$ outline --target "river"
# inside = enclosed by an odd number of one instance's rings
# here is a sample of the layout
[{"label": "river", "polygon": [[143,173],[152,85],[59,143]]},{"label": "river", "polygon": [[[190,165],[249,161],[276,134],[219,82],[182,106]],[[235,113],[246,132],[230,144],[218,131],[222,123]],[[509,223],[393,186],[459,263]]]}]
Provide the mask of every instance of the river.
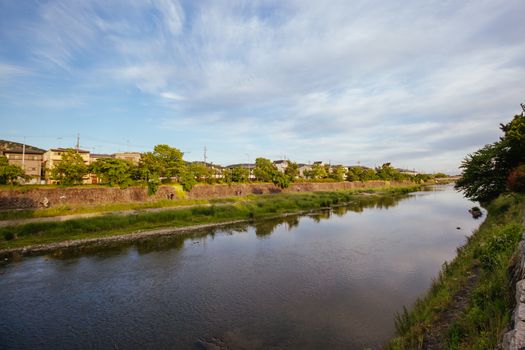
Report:
[{"label": "river", "polygon": [[364,200],[348,207],[324,211],[318,214],[263,221],[255,225],[240,225],[227,229],[222,228],[183,236],[152,238],[105,248],[58,251],[50,255],[24,258],[0,267],[0,348],[7,349],[287,349],[377,349],[394,333],[394,313],[411,304],[427,290],[444,262],[453,258],[457,249],[482,221],[472,219],[467,210],[475,204],[465,199],[450,186],[437,186],[429,190],[381,200]]}]

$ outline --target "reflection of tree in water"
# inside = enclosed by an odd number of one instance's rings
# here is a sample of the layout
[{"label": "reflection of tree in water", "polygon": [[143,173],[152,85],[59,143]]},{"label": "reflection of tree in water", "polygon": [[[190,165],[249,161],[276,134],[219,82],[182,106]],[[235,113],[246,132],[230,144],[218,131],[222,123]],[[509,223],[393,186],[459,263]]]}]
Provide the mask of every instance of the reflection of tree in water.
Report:
[{"label": "reflection of tree in water", "polygon": [[331,210],[321,210],[323,211],[310,215],[310,217],[317,223],[324,219],[329,219],[331,216]]},{"label": "reflection of tree in water", "polygon": [[256,237],[266,237],[273,233],[276,227],[280,225],[285,225],[288,231],[292,230],[295,226],[296,228],[299,224],[300,218],[298,215],[294,215],[290,216],[286,216],[281,218],[277,218],[256,222],[252,224],[255,229]]},{"label": "reflection of tree in water", "polygon": [[[134,246],[139,254],[146,254],[157,251],[175,250],[179,250],[183,248],[187,239],[198,240],[213,239],[217,233],[232,235],[241,232],[247,232],[248,224],[238,224],[233,226],[212,228],[207,228],[200,231],[189,233],[176,233],[172,235],[146,237],[134,242],[106,242],[89,245],[59,249],[48,254],[49,257],[59,259],[67,259],[74,258],[84,255],[98,256],[102,258],[113,256],[121,254],[130,248]],[[344,216],[348,210],[355,212],[362,212],[366,208],[370,208],[387,209],[395,206],[401,201],[410,197],[407,193],[393,196],[386,196],[364,195],[358,196],[345,206],[337,207],[327,210],[323,210],[315,214],[308,215],[315,221],[319,222],[326,219],[330,219],[332,213],[338,216]],[[289,231],[298,226],[300,219],[300,215],[293,215],[275,219],[257,221],[253,225],[257,237],[267,237],[272,234],[275,229],[278,225],[284,224]]]}]

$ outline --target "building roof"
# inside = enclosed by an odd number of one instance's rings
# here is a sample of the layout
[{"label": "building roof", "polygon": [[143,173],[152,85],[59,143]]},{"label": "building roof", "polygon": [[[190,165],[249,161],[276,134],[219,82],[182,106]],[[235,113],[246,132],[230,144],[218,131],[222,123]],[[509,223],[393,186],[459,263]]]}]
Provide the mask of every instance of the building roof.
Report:
[{"label": "building roof", "polygon": [[[7,153],[24,153],[24,144],[16,142],[4,140],[0,140],[0,152]],[[30,154],[41,154],[45,153],[45,150],[29,145],[25,144],[25,153]]]},{"label": "building roof", "polygon": [[254,168],[255,166],[255,164],[243,163],[239,163],[241,164],[234,164],[226,166],[225,168],[233,168],[237,167],[248,168]]},{"label": "building roof", "polygon": [[90,151],[80,149],[70,148],[53,148],[49,150],[55,152],[64,152],[70,150],[74,150],[78,152],[79,153],[90,153]]},{"label": "building roof", "polygon": [[113,158],[116,156],[113,154],[97,154],[91,153],[90,156],[92,158]]}]

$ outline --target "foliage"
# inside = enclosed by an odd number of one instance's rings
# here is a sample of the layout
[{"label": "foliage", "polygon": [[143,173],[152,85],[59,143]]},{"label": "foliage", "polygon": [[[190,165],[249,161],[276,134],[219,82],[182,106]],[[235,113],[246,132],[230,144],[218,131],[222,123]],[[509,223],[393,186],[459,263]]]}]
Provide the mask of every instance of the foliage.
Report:
[{"label": "foliage", "polygon": [[213,169],[202,162],[193,162],[188,165],[188,171],[194,174],[195,178],[197,182],[203,182],[212,183],[214,179],[213,176]]},{"label": "foliage", "polygon": [[462,163],[460,167],[462,170],[461,178],[456,183],[455,188],[464,191],[465,196],[475,201],[486,202],[497,197],[501,193],[505,191],[506,187],[506,177],[505,170],[498,166],[498,158],[501,154],[503,145],[500,143],[495,143],[486,146],[472,154],[469,154]]},{"label": "foliage", "polygon": [[0,156],[0,184],[13,184],[17,183],[18,178],[27,179],[30,177],[26,176],[24,170],[19,166],[15,164],[9,164],[8,159],[4,156]]},{"label": "foliage", "polygon": [[195,178],[195,174],[189,170],[187,169],[186,169],[181,172],[183,173],[179,173],[179,182],[184,190],[185,191],[190,191],[197,182]]},{"label": "foliage", "polygon": [[100,158],[89,166],[89,171],[97,175],[102,181],[104,183],[114,186],[118,185],[122,188],[129,186],[132,182],[132,173],[134,166],[130,161],[114,158]]},{"label": "foliage", "polygon": [[328,177],[328,175],[327,171],[325,167],[319,164],[313,164],[310,170],[303,171],[306,178],[315,180],[319,179],[323,179]]},{"label": "foliage", "polygon": [[408,177],[399,171],[393,167],[392,168],[391,163],[385,163],[380,167],[378,167],[374,170],[376,170],[376,176],[381,180],[386,180],[384,181],[393,180],[402,180]]},{"label": "foliage", "polygon": [[154,195],[157,191],[160,185],[160,180],[157,178],[151,178],[147,181],[148,195],[150,196]]},{"label": "foliage", "polygon": [[456,184],[456,189],[463,191],[468,198],[483,202],[487,202],[495,198],[508,189],[507,185],[514,184],[507,181],[511,173],[515,169],[521,164],[525,164],[525,116],[521,115],[516,115],[511,122],[505,124],[501,124],[500,127],[504,134],[499,141],[488,145],[477,151],[472,154],[467,155],[461,165],[462,173],[462,177]]},{"label": "foliage", "polygon": [[299,167],[297,163],[295,162],[288,161],[288,164],[286,168],[284,173],[289,177],[292,181],[299,176]]},{"label": "foliage", "polygon": [[353,166],[355,167],[350,167],[347,172],[347,176],[346,177],[347,181],[366,181],[377,180],[378,178],[375,170],[371,168],[369,168],[358,166]]},{"label": "foliage", "polygon": [[345,179],[346,171],[347,173],[346,168],[340,165],[339,165],[331,169],[329,176],[330,178],[335,180],[338,181],[342,181]]},{"label": "foliage", "polygon": [[69,149],[61,153],[61,160],[55,165],[51,171],[51,177],[55,180],[61,184],[65,185],[69,185],[82,183],[84,176],[88,174],[88,168],[79,152],[74,149]]},{"label": "foliage", "polygon": [[238,166],[239,167],[234,167],[230,169],[223,169],[222,175],[223,175],[224,182],[229,183],[235,182],[236,183],[244,183],[249,181],[250,170],[249,169]]},{"label": "foliage", "polygon": [[161,177],[170,179],[174,177],[179,177],[186,167],[186,166],[183,160],[183,154],[179,149],[163,144],[155,145],[153,152],[147,152],[142,155],[139,165],[144,180],[148,180],[150,178]]},{"label": "foliage", "polygon": [[521,193],[525,192],[525,165],[521,165],[512,170],[507,178],[507,185],[509,189],[515,192]]},{"label": "foliage", "polygon": [[254,174],[257,180],[265,182],[271,182],[274,176],[278,171],[277,167],[268,159],[264,158],[257,158],[255,163]]},{"label": "foliage", "polygon": [[288,187],[290,184],[292,180],[291,179],[287,174],[277,171],[272,174],[272,182],[274,185],[283,189]]}]

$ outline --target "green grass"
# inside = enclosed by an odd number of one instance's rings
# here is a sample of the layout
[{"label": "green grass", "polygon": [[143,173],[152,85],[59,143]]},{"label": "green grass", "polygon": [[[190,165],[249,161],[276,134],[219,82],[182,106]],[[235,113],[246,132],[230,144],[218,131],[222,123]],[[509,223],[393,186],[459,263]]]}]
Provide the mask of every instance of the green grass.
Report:
[{"label": "green grass", "polygon": [[[513,257],[516,252],[523,230],[521,223],[523,218],[524,196],[512,194],[502,196],[492,202],[488,207],[489,215],[478,231],[471,236],[463,247],[459,248],[457,257],[449,264],[444,264],[442,270],[425,297],[417,301],[411,311],[405,310],[396,316],[396,335],[387,346],[388,349],[423,349],[424,335],[430,332],[439,334],[444,349],[495,349],[499,341],[499,337],[509,322],[513,296],[508,290],[512,284],[509,269],[514,261]],[[436,325],[453,303],[454,296],[468,285],[468,277],[471,272],[477,273],[477,279],[467,295],[467,306],[452,317],[451,322],[441,329],[435,329]]]},{"label": "green grass", "polygon": [[67,240],[108,236],[164,227],[178,227],[223,222],[235,220],[250,220],[315,209],[349,203],[357,210],[369,205],[384,206],[389,206],[397,195],[417,190],[419,186],[411,186],[402,188],[389,188],[382,191],[374,190],[375,195],[360,195],[358,191],[319,192],[311,193],[291,193],[273,195],[247,196],[241,201],[233,201],[228,204],[182,208],[157,212],[147,212],[128,215],[108,215],[90,218],[76,219],[59,222],[42,222],[0,228],[0,249],[21,247],[30,245],[57,242]]}]

